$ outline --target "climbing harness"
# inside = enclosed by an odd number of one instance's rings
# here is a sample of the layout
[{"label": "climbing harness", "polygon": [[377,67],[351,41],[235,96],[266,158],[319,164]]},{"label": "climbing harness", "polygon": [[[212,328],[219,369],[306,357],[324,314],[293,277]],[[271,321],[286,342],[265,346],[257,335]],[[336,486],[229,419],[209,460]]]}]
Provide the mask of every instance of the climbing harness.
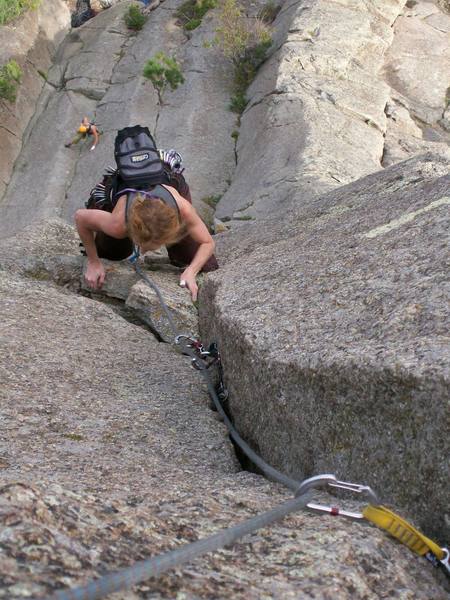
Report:
[{"label": "climbing harness", "polygon": [[[331,474],[325,474],[312,477],[300,482],[290,478],[269,465],[251,449],[240,436],[223,408],[223,401],[227,396],[223,381],[223,370],[217,345],[213,342],[206,350],[200,341],[192,336],[179,333],[172,316],[158,288],[138,265],[139,249],[135,247],[135,252],[129,259],[138,275],[154,290],[167,317],[174,336],[174,342],[183,352],[191,357],[191,363],[204,377],[212,400],[227,428],[230,436],[253,463],[269,478],[281,483],[294,492],[293,498],[272,509],[213,535],[164,554],[139,562],[128,568],[104,576],[81,587],[58,591],[46,600],[99,600],[109,594],[130,588],[143,581],[190,561],[199,556],[233,543],[245,535],[283,518],[292,512],[305,508],[313,511],[357,520],[370,522],[389,533],[416,553],[426,558],[436,567],[441,566],[448,577],[450,576],[449,549],[440,547],[421,533],[406,521],[380,504],[376,495],[369,486],[341,481]],[[310,497],[316,488],[327,487],[347,491],[367,497],[369,502],[362,512],[352,511],[335,506],[327,506],[313,502]],[[218,390],[214,387],[209,372],[211,365],[217,365],[220,374]],[[224,396],[220,398],[219,394],[222,387]]]}]

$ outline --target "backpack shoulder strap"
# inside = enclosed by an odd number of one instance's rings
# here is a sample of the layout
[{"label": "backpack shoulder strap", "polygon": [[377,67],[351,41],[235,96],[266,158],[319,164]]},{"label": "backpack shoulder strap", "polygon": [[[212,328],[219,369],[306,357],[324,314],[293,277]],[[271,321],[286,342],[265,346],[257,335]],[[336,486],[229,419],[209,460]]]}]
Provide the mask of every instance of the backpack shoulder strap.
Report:
[{"label": "backpack shoulder strap", "polygon": [[181,220],[180,211],[178,204],[176,200],[172,194],[162,185],[158,184],[153,189],[151,193],[161,198],[165,204],[171,207],[176,209],[178,215],[179,221]]},{"label": "backpack shoulder strap", "polygon": [[157,196],[159,198],[168,206],[174,208],[177,212],[179,221],[181,222],[181,218],[179,206],[174,197],[168,190],[161,185],[157,185],[149,191],[139,190],[128,188],[123,189],[120,191],[120,195],[126,194],[125,219],[127,225],[129,217],[129,212],[138,194]]},{"label": "backpack shoulder strap", "polygon": [[129,212],[139,192],[136,190],[123,190],[123,192],[127,193],[126,197],[125,212],[125,224],[128,225],[129,217]]}]

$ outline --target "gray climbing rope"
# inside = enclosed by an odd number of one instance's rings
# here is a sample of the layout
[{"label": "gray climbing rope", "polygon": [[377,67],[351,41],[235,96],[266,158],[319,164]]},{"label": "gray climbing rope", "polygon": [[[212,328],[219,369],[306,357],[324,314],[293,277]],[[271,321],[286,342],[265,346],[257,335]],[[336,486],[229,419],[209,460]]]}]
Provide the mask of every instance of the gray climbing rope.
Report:
[{"label": "gray climbing rope", "polygon": [[211,536],[158,556],[139,562],[132,566],[115,573],[107,575],[78,588],[59,591],[46,599],[49,600],[98,600],[111,593],[128,589],[140,582],[159,575],[170,569],[177,567],[204,554],[231,544],[243,536],[283,518],[290,513],[303,508],[309,500],[309,495],[305,494],[299,497],[291,499],[269,511],[263,513]]}]

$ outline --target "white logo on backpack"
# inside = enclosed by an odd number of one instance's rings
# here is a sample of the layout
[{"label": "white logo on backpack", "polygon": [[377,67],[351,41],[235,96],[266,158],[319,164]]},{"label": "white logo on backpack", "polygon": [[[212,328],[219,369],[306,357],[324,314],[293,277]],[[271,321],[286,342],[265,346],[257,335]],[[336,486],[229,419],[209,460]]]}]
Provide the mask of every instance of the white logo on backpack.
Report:
[{"label": "white logo on backpack", "polygon": [[131,156],[131,162],[136,163],[141,162],[145,160],[149,159],[149,155],[150,154],[147,153],[143,154],[135,155]]}]

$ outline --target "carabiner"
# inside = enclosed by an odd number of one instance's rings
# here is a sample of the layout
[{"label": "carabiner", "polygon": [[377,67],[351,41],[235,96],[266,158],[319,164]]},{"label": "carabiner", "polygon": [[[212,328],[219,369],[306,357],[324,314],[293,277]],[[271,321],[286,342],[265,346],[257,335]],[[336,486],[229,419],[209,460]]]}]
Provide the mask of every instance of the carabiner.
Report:
[{"label": "carabiner", "polygon": [[444,570],[445,574],[449,577],[450,577],[450,553],[448,548],[444,547],[440,549],[444,552],[444,558],[438,561]]},{"label": "carabiner", "polygon": [[176,336],[174,341],[176,345],[180,345],[181,344],[181,340],[185,340],[187,345],[191,346],[193,341],[195,341],[190,335],[186,334],[180,334]]},{"label": "carabiner", "polygon": [[[175,344],[179,345],[183,345],[187,348],[190,348],[198,355],[193,358],[191,352],[185,352],[185,354],[191,355],[191,366],[197,370],[204,370],[209,368],[216,360],[215,356],[212,354],[211,349],[205,350],[205,349],[201,341],[191,336],[184,334],[180,334],[175,337]],[[208,362],[208,358],[212,358],[212,361]],[[200,359],[202,363],[199,362]]]},{"label": "carabiner", "polygon": [[[332,474],[325,474],[312,477],[303,481],[294,495],[297,497],[306,493],[310,490],[326,486],[347,490],[359,494],[365,494],[368,498],[370,504],[374,505],[378,505],[379,501],[374,491],[368,486],[348,482],[340,481]],[[335,516],[343,516],[354,519],[364,519],[363,513],[345,510],[335,506],[327,506],[319,504],[313,502],[309,502],[306,507],[319,512],[325,512]]]},{"label": "carabiner", "polygon": [[201,352],[203,351],[203,347],[202,343],[198,340],[189,335],[185,334],[180,334],[175,337],[175,344],[180,346],[183,342],[186,346],[186,347],[193,348],[197,351]]}]

